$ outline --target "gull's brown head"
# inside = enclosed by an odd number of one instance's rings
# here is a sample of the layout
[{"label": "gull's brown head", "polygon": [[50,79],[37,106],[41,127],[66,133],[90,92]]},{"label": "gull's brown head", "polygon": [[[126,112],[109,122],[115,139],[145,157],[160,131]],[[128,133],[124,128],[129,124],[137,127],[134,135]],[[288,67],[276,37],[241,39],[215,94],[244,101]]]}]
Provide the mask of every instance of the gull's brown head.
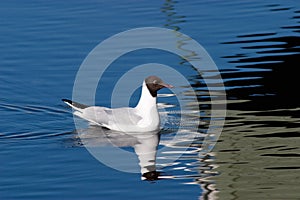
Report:
[{"label": "gull's brown head", "polygon": [[145,81],[147,87],[152,96],[155,97],[157,96],[157,91],[163,88],[173,88],[173,86],[169,84],[164,83],[164,81],[160,78],[156,76],[150,76],[146,78]]}]

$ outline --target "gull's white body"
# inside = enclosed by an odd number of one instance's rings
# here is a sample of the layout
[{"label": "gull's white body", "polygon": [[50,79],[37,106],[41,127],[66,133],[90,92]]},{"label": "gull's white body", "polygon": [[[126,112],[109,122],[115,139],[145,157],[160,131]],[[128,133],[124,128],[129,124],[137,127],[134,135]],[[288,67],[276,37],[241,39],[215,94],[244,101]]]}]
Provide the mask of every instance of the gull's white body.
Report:
[{"label": "gull's white body", "polygon": [[68,102],[64,101],[66,103],[74,109],[74,115],[82,118],[94,124],[113,130],[125,132],[146,132],[155,131],[159,130],[160,126],[160,120],[156,102],[156,97],[153,97],[150,92],[144,80],[143,84],[141,96],[139,101],[136,107],[132,108],[128,107],[118,108],[109,108],[96,106],[92,106],[84,108],[80,108]]}]

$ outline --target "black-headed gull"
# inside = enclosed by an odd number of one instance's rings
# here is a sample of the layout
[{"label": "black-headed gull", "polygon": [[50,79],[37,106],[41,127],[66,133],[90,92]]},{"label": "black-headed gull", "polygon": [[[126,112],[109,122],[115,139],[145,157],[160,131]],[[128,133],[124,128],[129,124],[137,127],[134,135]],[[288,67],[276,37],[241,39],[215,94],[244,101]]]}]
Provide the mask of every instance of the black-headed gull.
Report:
[{"label": "black-headed gull", "polygon": [[82,118],[94,124],[113,130],[125,132],[144,132],[155,131],[159,130],[160,126],[160,119],[158,111],[156,102],[157,96],[157,91],[163,88],[171,88],[174,86],[164,83],[159,77],[155,76],[148,76],[144,81],[142,87],[142,92],[137,106],[133,108],[129,107],[115,108],[111,108],[96,106],[88,106],[66,99],[61,99],[63,101],[75,110],[74,115]]}]

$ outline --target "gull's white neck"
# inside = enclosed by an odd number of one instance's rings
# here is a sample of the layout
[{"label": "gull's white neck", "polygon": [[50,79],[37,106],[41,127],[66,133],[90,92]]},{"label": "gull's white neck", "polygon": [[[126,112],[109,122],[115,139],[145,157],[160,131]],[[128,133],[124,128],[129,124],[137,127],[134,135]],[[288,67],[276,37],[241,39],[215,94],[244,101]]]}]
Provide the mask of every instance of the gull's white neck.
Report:
[{"label": "gull's white neck", "polygon": [[142,90],[140,99],[136,107],[137,110],[143,112],[147,113],[148,110],[148,112],[154,109],[157,110],[156,99],[156,97],[153,97],[147,87],[145,81],[144,81],[142,86]]}]

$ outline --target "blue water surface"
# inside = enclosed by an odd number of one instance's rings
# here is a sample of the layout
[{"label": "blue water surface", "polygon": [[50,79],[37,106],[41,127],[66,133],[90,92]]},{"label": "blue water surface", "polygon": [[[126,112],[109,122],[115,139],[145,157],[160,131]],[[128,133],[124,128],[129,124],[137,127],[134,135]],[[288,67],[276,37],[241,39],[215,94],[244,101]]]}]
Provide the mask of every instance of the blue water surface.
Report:
[{"label": "blue water surface", "polygon": [[[73,84],[79,67],[90,51],[102,41],[115,34],[129,29],[143,27],[162,27],[181,31],[199,42],[209,53],[216,63],[223,76],[229,99],[247,100],[254,102],[261,96],[265,97],[258,103],[238,105],[230,109],[246,109],[257,111],[268,105],[269,98],[275,98],[276,109],[299,109],[299,102],[295,94],[286,94],[294,83],[287,82],[286,86],[273,85],[271,77],[276,77],[281,74],[281,80],[295,77],[292,65],[286,65],[284,69],[271,65],[275,62],[288,60],[299,51],[299,45],[279,46],[283,44],[295,44],[299,39],[299,19],[300,5],[297,0],[275,0],[270,3],[258,0],[246,1],[136,1],[132,0],[126,1],[42,1],[32,0],[24,1],[0,1],[0,161],[0,199],[148,199],[213,199],[212,191],[217,191],[219,186],[209,187],[213,182],[202,179],[207,174],[218,176],[217,170],[209,173],[213,166],[204,166],[197,154],[186,155],[173,166],[167,166],[161,169],[165,174],[178,177],[152,181],[141,181],[141,174],[121,172],[106,166],[97,160],[73,138],[77,135],[72,115],[67,107],[61,102],[61,98],[72,98]],[[182,60],[176,56],[155,51],[147,50],[143,52],[135,52],[112,64],[116,67],[108,72],[104,83],[109,87],[99,86],[95,104],[109,106],[110,77],[120,73],[121,66],[130,67],[149,62],[162,63],[177,67],[197,82],[197,77],[191,69],[180,64]],[[293,99],[287,104],[283,104],[281,100],[285,94]],[[300,117],[293,112],[287,114],[293,118]],[[133,105],[138,97],[137,91],[132,99]],[[250,86],[249,90],[241,89]],[[215,159],[212,155],[209,162]]]}]

